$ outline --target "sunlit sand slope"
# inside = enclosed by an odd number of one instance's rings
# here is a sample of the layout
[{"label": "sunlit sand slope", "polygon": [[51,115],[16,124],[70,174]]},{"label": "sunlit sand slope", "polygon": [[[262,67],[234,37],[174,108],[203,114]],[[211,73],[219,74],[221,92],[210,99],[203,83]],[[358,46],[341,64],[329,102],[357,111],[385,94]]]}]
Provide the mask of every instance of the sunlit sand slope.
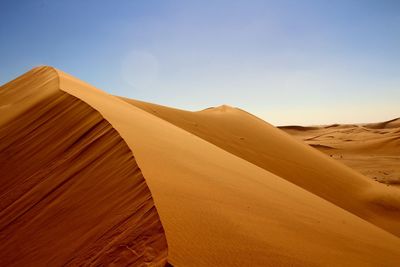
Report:
[{"label": "sunlit sand slope", "polygon": [[146,264],[161,266],[165,265],[167,254],[167,246],[164,232],[147,185],[133,155],[123,140],[107,121],[95,110],[80,100],[58,89],[58,76],[51,68],[39,68],[0,88],[0,266],[142,266]]},{"label": "sunlit sand slope", "polygon": [[295,184],[308,191],[321,197],[338,206],[395,234],[400,236],[400,191],[375,183],[363,176],[288,135],[282,131],[250,114],[239,109],[226,106],[208,109],[198,112],[191,112],[124,98],[127,102],[167,121],[225,150],[281,177]]}]

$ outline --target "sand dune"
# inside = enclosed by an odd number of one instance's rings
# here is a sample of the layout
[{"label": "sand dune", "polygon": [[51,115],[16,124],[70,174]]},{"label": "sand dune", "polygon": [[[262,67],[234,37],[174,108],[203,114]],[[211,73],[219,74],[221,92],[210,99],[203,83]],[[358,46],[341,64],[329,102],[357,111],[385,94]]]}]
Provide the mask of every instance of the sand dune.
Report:
[{"label": "sand dune", "polygon": [[[130,103],[210,142],[225,150],[281,177],[371,222],[395,234],[400,236],[400,192],[385,187],[374,183],[358,173],[342,165],[287,135],[275,127],[244,111],[227,106],[207,109],[199,112],[190,112],[135,100],[123,99]],[[395,212],[386,212],[386,210],[398,210]],[[328,148],[327,144],[323,149]]]},{"label": "sand dune", "polygon": [[149,262],[163,266],[166,260],[167,250],[165,235],[150,193],[139,168],[129,149],[115,130],[99,113],[80,100],[59,90],[57,76],[45,69],[38,69],[1,88],[0,95],[2,109],[0,125],[0,266],[79,266],[83,264],[102,265],[138,265]]},{"label": "sand dune", "polygon": [[396,118],[388,121],[377,123],[363,124],[364,127],[372,129],[390,129],[397,128],[397,131],[399,127],[400,129],[400,118]]},{"label": "sand dune", "polygon": [[0,92],[2,119],[0,125],[1,182],[7,189],[0,194],[8,201],[2,208],[1,233],[2,258],[7,265],[19,260],[22,265],[32,258],[37,264],[66,265],[92,264],[137,265],[143,263],[164,264],[168,242],[168,262],[175,266],[395,266],[400,260],[400,240],[397,236],[399,227],[398,192],[373,182],[266,123],[243,111],[226,106],[192,113],[132,100],[121,99],[110,95],[52,67],[41,67],[2,87]]},{"label": "sand dune", "polygon": [[[400,119],[398,118],[386,122],[366,124],[338,125],[306,127],[296,126],[287,126],[281,127],[281,129],[332,157],[376,181],[389,185],[399,186],[400,182]],[[324,147],[331,147],[328,150]]]}]

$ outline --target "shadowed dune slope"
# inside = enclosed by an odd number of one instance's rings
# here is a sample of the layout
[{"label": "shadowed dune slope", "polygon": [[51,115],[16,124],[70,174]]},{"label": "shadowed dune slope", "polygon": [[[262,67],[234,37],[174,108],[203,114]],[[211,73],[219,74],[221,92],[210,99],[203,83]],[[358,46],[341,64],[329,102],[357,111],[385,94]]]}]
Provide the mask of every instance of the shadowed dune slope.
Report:
[{"label": "shadowed dune slope", "polygon": [[164,266],[167,255],[167,245],[164,232],[150,193],[142,174],[130,150],[116,131],[98,112],[80,100],[58,89],[58,76],[50,68],[38,68],[0,88],[0,266],[143,266],[149,264],[156,266]]},{"label": "shadowed dune slope", "polygon": [[400,191],[388,188],[372,181],[321,153],[288,135],[282,131],[250,114],[239,109],[226,106],[211,108],[198,112],[185,111],[140,101],[123,98],[127,102],[161,118],[216,145],[221,148],[285,179],[325,199],[334,204],[399,236],[400,232]]},{"label": "shadowed dune slope", "polygon": [[147,112],[93,87],[65,73],[57,71],[60,81],[60,88],[85,102],[98,111],[118,132],[132,150],[150,189],[167,237],[168,245],[168,261],[175,266],[313,266],[320,265],[341,266],[345,263],[352,266],[395,265],[400,259],[400,242],[399,238],[311,193],[208,142]]}]

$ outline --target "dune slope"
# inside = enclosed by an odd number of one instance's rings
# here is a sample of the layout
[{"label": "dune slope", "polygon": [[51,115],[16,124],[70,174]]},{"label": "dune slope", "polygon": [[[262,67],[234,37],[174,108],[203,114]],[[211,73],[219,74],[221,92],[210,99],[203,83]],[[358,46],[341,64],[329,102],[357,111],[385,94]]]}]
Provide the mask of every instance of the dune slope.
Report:
[{"label": "dune slope", "polygon": [[0,127],[0,266],[109,266],[141,266],[145,264],[160,266],[165,265],[167,254],[167,246],[164,232],[149,190],[133,155],[120,136],[106,120],[95,110],[80,100],[58,89],[58,77],[51,69],[39,68],[2,87],[0,91],[1,110]]},{"label": "dune slope", "polygon": [[296,140],[282,131],[248,113],[241,110],[227,106],[207,109],[199,112],[190,112],[130,99],[122,98],[127,102],[161,118],[221,148],[285,179],[343,208],[399,236],[400,232],[400,192],[373,182],[363,176],[313,149],[303,143]]}]

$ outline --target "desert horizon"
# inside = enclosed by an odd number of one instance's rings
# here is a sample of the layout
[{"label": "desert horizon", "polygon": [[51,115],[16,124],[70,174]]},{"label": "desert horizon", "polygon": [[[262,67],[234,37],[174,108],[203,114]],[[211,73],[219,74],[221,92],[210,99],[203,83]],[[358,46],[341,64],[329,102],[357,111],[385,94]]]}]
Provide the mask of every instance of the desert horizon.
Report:
[{"label": "desert horizon", "polygon": [[174,0],[128,1],[77,1],[20,0],[0,2],[0,267],[71,267],[78,266],[109,267],[274,267],[278,266],[319,267],[400,267],[400,1],[314,0],[188,1]]}]

